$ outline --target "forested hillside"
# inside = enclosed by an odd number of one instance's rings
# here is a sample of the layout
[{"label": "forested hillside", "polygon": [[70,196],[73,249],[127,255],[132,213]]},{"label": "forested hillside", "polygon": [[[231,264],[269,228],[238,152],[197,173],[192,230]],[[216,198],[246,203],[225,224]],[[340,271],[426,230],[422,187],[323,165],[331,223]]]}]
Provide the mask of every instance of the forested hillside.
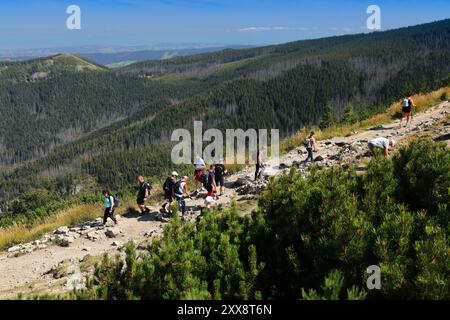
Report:
[{"label": "forested hillside", "polygon": [[[101,52],[95,53],[82,53],[80,55],[98,63],[112,67],[123,65],[128,65],[139,61],[154,60],[167,59],[178,56],[184,56],[204,53],[225,50],[227,47],[212,47],[198,48],[192,47],[194,48],[174,48],[147,50],[134,51],[112,52],[105,53]],[[244,46],[236,46],[239,48]]]},{"label": "forested hillside", "polygon": [[365,117],[396,100],[407,92],[424,92],[450,84],[450,19],[439,22],[386,32],[303,41],[254,49],[232,50],[134,64],[115,71],[109,70],[81,58],[61,55],[27,62],[0,64],[0,198],[4,210],[9,207],[6,203],[21,193],[45,187],[63,198],[72,196],[88,186],[87,179],[92,178],[96,187],[106,187],[116,190],[125,188],[133,181],[136,174],[158,177],[171,169],[169,137],[173,129],[183,127],[191,129],[193,120],[204,120],[204,127],[233,128],[280,128],[284,137],[306,125],[318,124],[331,116],[331,121],[340,121],[344,111],[355,113],[355,117]]}]

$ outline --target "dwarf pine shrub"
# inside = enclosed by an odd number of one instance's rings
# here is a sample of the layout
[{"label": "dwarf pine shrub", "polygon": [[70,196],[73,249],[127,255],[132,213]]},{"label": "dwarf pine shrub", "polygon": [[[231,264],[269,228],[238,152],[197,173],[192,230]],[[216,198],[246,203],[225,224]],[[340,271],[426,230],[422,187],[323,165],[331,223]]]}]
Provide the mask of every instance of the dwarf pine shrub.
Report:
[{"label": "dwarf pine shrub", "polygon": [[[449,223],[450,153],[444,145],[428,141],[417,141],[404,148],[392,159],[376,158],[369,164],[366,175],[357,175],[354,170],[345,171],[339,168],[324,170],[313,169],[310,176],[305,180],[294,170],[270,182],[260,198],[257,210],[250,216],[240,218],[236,205],[229,210],[208,212],[198,224],[184,223],[175,218],[166,228],[162,239],[151,244],[146,252],[137,254],[133,247],[128,247],[126,260],[105,257],[88,283],[87,289],[77,293],[78,298],[111,299],[352,299],[450,299],[450,227]],[[374,265],[381,269],[381,290],[368,290],[366,283],[368,277],[367,268]]]}]

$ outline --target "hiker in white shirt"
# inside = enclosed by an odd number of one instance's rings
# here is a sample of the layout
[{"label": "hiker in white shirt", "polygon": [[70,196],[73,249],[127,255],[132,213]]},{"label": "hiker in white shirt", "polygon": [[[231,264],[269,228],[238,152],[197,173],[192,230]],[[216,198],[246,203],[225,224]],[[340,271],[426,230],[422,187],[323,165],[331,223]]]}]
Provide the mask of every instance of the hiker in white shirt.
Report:
[{"label": "hiker in white shirt", "polygon": [[197,154],[194,163],[195,170],[194,173],[194,177],[195,181],[200,182],[201,182],[201,177],[203,173],[203,171],[206,167],[206,164],[204,160],[198,155]]},{"label": "hiker in white shirt", "polygon": [[373,155],[375,151],[375,149],[382,149],[384,155],[386,158],[389,154],[389,148],[395,146],[396,142],[395,140],[389,137],[390,138],[379,137],[381,138],[376,138],[368,142],[368,146]]}]

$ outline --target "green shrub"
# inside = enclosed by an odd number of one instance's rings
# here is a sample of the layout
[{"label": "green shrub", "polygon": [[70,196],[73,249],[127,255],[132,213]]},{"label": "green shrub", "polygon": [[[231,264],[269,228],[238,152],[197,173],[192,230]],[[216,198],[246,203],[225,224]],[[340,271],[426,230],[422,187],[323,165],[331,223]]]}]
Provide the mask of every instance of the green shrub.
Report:
[{"label": "green shrub", "polygon": [[[448,148],[430,141],[418,141],[403,149],[392,159],[376,158],[368,165],[367,175],[357,175],[354,170],[345,171],[336,168],[320,171],[314,168],[307,180],[294,170],[272,181],[260,197],[258,209],[248,218],[239,217],[235,206],[229,210],[207,213],[197,225],[174,220],[165,229],[164,238],[151,244],[143,258],[136,261],[136,250],[129,246],[126,260],[107,258],[97,267],[93,278],[89,280],[87,289],[76,293],[78,298],[125,299],[280,299],[450,299],[450,248],[448,214],[450,161]],[[381,290],[366,289],[367,266],[378,265],[381,271]]]},{"label": "green shrub", "polygon": [[198,225],[182,223],[179,219],[175,219],[166,227],[163,239],[152,243],[149,247],[146,255],[142,256],[142,260],[136,261],[136,250],[131,244],[127,248],[126,260],[122,261],[119,257],[113,258],[104,257],[103,261],[96,269],[94,276],[88,282],[87,290],[82,291],[77,293],[79,298],[110,299],[251,299],[259,297],[259,293],[255,291],[254,282],[263,266],[257,263],[256,251],[254,246],[245,246],[245,238],[248,220],[238,217],[236,208],[221,213],[213,212],[206,213]]},{"label": "green shrub", "polygon": [[394,168],[394,173],[399,183],[396,196],[399,201],[405,203],[411,210],[416,211],[423,209],[431,216],[439,216],[443,223],[448,223],[449,219],[450,189],[450,153],[443,142],[439,144],[429,140],[415,142],[408,148],[404,148],[393,158]]}]

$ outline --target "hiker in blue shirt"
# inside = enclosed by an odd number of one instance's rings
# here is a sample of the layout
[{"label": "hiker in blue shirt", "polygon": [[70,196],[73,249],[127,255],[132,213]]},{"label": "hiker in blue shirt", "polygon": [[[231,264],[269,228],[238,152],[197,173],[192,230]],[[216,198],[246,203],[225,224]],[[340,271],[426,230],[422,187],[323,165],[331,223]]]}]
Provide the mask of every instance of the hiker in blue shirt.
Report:
[{"label": "hiker in blue shirt", "polygon": [[104,190],[103,193],[105,204],[105,208],[103,220],[103,224],[105,225],[107,221],[108,218],[111,218],[116,225],[118,223],[115,217],[114,218],[114,213],[116,208],[115,199],[110,193],[108,190]]}]

